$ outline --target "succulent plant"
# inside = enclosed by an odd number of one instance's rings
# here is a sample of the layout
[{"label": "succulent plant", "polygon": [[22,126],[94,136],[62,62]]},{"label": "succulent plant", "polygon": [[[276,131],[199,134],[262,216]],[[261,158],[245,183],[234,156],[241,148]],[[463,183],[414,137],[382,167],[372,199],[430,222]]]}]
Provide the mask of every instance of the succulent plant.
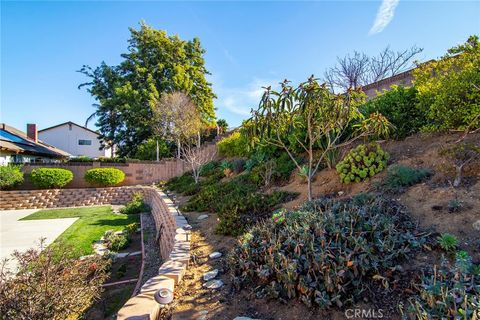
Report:
[{"label": "succulent plant", "polygon": [[386,168],[389,155],[387,152],[383,151],[379,144],[372,143],[370,144],[361,144],[349,152],[342,161],[336,165],[336,169],[340,176],[341,182],[346,183],[359,182],[380,172]]}]

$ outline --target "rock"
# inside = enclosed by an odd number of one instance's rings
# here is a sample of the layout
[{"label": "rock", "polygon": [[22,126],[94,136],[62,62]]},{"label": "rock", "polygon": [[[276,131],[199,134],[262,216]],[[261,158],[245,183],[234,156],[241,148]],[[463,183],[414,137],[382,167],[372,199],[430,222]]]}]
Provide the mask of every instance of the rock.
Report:
[{"label": "rock", "polygon": [[198,313],[198,317],[195,319],[200,320],[206,320],[207,318],[208,310],[203,310],[199,312]]},{"label": "rock", "polygon": [[210,254],[209,257],[211,259],[216,259],[221,257],[222,255],[222,253],[218,252],[214,252]]},{"label": "rock", "polygon": [[129,256],[133,256],[140,255],[143,253],[140,251],[134,251],[136,252],[131,252],[127,255]]},{"label": "rock", "polygon": [[115,258],[117,259],[120,258],[124,258],[128,256],[129,255],[128,251],[127,253],[119,253],[115,254]]},{"label": "rock", "polygon": [[81,261],[94,257],[95,255],[92,254],[90,255],[81,256],[79,259]]},{"label": "rock", "polygon": [[124,231],[116,231],[115,230],[114,235],[123,235],[124,233]]},{"label": "rock", "polygon": [[212,280],[203,284],[203,286],[209,289],[217,289],[223,286],[223,281],[221,280]]},{"label": "rock", "polygon": [[204,273],[203,277],[204,281],[209,281],[213,279],[217,276],[219,271],[217,270],[219,269],[214,269],[214,270]]},{"label": "rock", "polygon": [[207,214],[203,214],[199,216],[198,215],[197,220],[203,220],[208,218],[208,215]]},{"label": "rock", "polygon": [[235,317],[234,320],[258,320],[260,319],[249,318],[251,317],[238,316],[240,317]]},{"label": "rock", "polygon": [[478,231],[480,231],[480,220],[478,220],[472,224],[473,228]]},{"label": "rock", "polygon": [[[342,196],[344,193],[344,191],[339,191],[338,194],[340,196]],[[239,318],[238,316],[237,318]],[[240,318],[241,318],[241,317],[240,316]]]}]

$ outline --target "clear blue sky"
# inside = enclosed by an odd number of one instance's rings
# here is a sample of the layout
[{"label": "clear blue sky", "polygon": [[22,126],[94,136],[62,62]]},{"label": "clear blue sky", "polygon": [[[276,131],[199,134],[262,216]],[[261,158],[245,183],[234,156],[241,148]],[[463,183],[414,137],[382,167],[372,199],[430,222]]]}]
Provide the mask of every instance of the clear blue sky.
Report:
[{"label": "clear blue sky", "polygon": [[424,60],[439,57],[450,47],[464,41],[470,34],[480,34],[480,1],[465,2],[384,0],[387,12],[379,18],[378,25],[373,27],[382,1],[321,2],[126,2],[1,2],[1,120],[24,131],[26,123],[36,123],[42,128],[70,120],[82,124],[94,110],[91,105],[94,101],[85,90],[78,90],[77,86],[86,80],[77,70],[84,64],[95,66],[104,61],[109,64],[119,64],[121,52],[125,52],[129,35],[128,27],[138,27],[141,18],[155,28],[164,29],[185,39],[199,37],[206,51],[206,65],[212,74],[209,78],[218,97],[215,101],[218,117],[227,119],[228,123],[235,126],[248,116],[249,109],[257,106],[260,86],[276,83],[285,78],[298,82],[313,74],[321,76],[326,68],[334,64],[336,56],[342,56],[354,50],[375,54],[388,44],[394,49],[402,49],[415,45],[425,48],[420,58]]}]

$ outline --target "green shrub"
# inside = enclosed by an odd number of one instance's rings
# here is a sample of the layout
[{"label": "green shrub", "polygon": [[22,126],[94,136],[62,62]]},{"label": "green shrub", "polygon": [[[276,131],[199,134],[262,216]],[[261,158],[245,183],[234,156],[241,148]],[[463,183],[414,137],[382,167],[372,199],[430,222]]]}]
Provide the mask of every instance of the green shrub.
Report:
[{"label": "green shrub", "polygon": [[226,157],[244,157],[249,155],[248,142],[245,136],[238,131],[236,131],[227,137],[220,140],[217,144],[220,155]]},{"label": "green shrub", "polygon": [[401,309],[405,319],[478,319],[480,311],[480,265],[474,265],[468,253],[464,252],[457,253],[454,267],[448,267],[446,262],[443,262],[440,268],[434,267],[428,273],[423,275],[420,283],[416,285],[419,291],[417,295],[409,300],[409,305],[405,310]]},{"label": "green shrub", "polygon": [[439,60],[433,60],[420,65],[413,72],[415,85],[418,91],[418,102],[417,107],[426,114],[429,122],[424,130],[433,131],[455,129],[473,129],[480,128],[480,82],[480,44],[478,36],[471,36],[466,43],[449,50],[447,54]]},{"label": "green shrub", "polygon": [[6,190],[14,187],[24,182],[24,175],[22,171],[21,170],[21,166],[13,165],[10,165],[6,166],[0,166],[0,189],[2,190]]},{"label": "green shrub", "polygon": [[387,283],[395,278],[389,279],[385,271],[393,271],[402,258],[408,257],[412,250],[422,247],[423,239],[417,239],[414,234],[415,226],[406,215],[398,214],[402,207],[396,202],[376,197],[366,203],[360,206],[351,199],[338,201],[324,198],[307,203],[298,211],[278,211],[271,219],[253,226],[244,236],[228,258],[229,266],[232,271],[235,283],[240,287],[255,288],[257,296],[265,296],[282,300],[297,299],[309,306],[317,306],[321,308],[338,307],[354,303],[364,297],[372,286],[379,285],[378,276],[383,275],[380,279]]},{"label": "green shrub", "polygon": [[385,178],[382,183],[382,187],[387,188],[384,190],[397,190],[414,185],[423,181],[432,175],[432,171],[428,169],[420,168],[414,168],[403,165],[394,165],[388,169],[387,174]]},{"label": "green shrub", "polygon": [[102,186],[104,187],[117,185],[123,181],[125,177],[125,175],[123,171],[119,169],[113,168],[93,168],[95,169],[90,169],[85,172],[84,179],[90,184],[96,186]]},{"label": "green shrub", "polygon": [[120,210],[120,213],[129,215],[130,214],[138,214],[144,212],[149,212],[150,210],[149,206],[145,203],[143,199],[143,195],[140,193],[134,193],[131,201],[126,204],[125,207]]},{"label": "green shrub", "polygon": [[375,112],[379,112],[389,120],[395,127],[392,135],[398,139],[402,139],[414,133],[419,132],[421,128],[427,124],[426,116],[424,112],[420,110],[417,106],[418,101],[417,96],[417,91],[415,87],[392,86],[389,90],[386,90],[375,98],[367,102],[362,108],[363,113],[368,117],[371,114]]},{"label": "green shrub", "polygon": [[302,183],[306,183],[308,179],[308,166],[303,165],[300,170],[299,169],[298,175],[301,179]]},{"label": "green shrub", "polygon": [[218,162],[216,161],[211,161],[201,166],[200,171],[200,176],[203,177],[208,176],[214,173],[218,166]]},{"label": "green shrub", "polygon": [[379,144],[372,143],[367,145],[362,144],[351,150],[343,160],[336,165],[336,169],[340,176],[342,183],[359,182],[380,172],[386,168],[389,155],[387,152],[383,151]]},{"label": "green shrub", "polygon": [[438,245],[444,250],[447,251],[452,251],[456,249],[458,245],[458,239],[453,235],[447,233],[443,233],[442,235],[437,238]]},{"label": "green shrub", "polygon": [[123,249],[127,248],[131,241],[129,234],[120,234],[110,233],[105,236],[105,242],[108,249],[112,251],[117,252]]},{"label": "green shrub", "polygon": [[137,233],[137,231],[140,226],[140,224],[136,222],[129,224],[125,227],[125,229],[128,233],[128,234],[132,235],[136,233]]},{"label": "green shrub", "polygon": [[69,183],[73,179],[73,175],[72,171],[66,169],[56,168],[40,168],[36,169],[33,169],[30,174],[30,180],[36,187],[41,188],[59,188],[63,187]]},{"label": "green shrub", "polygon": [[295,194],[283,192],[275,192],[269,195],[262,194],[257,192],[258,187],[249,174],[241,174],[233,178],[229,181],[211,184],[205,186],[184,205],[180,209],[183,211],[196,211],[200,212],[207,211],[217,213],[220,221],[216,232],[227,235],[237,235],[242,233],[247,226],[268,216],[275,206],[281,203],[293,198]]}]

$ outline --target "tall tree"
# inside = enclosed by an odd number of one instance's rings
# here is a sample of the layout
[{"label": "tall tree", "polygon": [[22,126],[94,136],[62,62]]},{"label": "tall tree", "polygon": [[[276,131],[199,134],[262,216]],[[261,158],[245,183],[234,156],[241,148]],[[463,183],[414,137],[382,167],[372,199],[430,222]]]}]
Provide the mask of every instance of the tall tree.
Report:
[{"label": "tall tree", "polygon": [[113,157],[115,150],[115,146],[121,143],[123,124],[122,114],[123,106],[122,102],[120,101],[116,92],[117,87],[119,87],[123,81],[119,73],[118,67],[111,67],[102,62],[100,66],[94,69],[88,66],[83,66],[80,72],[91,78],[92,81],[79,85],[79,88],[86,87],[88,92],[94,97],[97,103],[93,104],[97,110],[86,119],[85,126],[88,126],[88,123],[95,118],[97,119],[96,125],[100,128],[100,138],[102,146],[106,148],[111,148]]},{"label": "tall tree", "polygon": [[337,57],[337,64],[326,71],[324,77],[326,81],[333,91],[346,91],[349,89],[358,89],[370,83],[375,82],[402,72],[414,66],[414,57],[424,50],[415,46],[403,51],[393,51],[388,46],[376,56],[370,57],[365,54],[355,51],[352,55],[348,55],[342,58]]},{"label": "tall tree", "polygon": [[[117,71],[121,81],[117,82],[113,91],[121,117],[122,125],[118,135],[120,155],[128,155],[133,153],[138,145],[154,136],[152,123],[154,108],[162,95],[176,91],[182,91],[192,99],[203,122],[208,123],[214,123],[215,113],[213,103],[215,97],[210,84],[206,79],[206,75],[210,74],[206,68],[203,56],[205,52],[197,38],[190,41],[185,41],[176,36],[170,36],[164,31],[155,29],[142,22],[139,30],[130,28],[131,36],[129,40],[128,52],[121,55],[124,60],[117,66],[111,68]],[[89,91],[102,106],[102,100],[100,99],[96,90],[92,90],[91,82],[84,84],[89,87]],[[95,74],[82,72],[88,76],[101,82],[103,81],[101,72],[96,79]],[[100,116],[103,110],[98,106],[96,115]],[[100,132],[107,131],[101,125]],[[81,70],[88,70],[88,66]]]}]

